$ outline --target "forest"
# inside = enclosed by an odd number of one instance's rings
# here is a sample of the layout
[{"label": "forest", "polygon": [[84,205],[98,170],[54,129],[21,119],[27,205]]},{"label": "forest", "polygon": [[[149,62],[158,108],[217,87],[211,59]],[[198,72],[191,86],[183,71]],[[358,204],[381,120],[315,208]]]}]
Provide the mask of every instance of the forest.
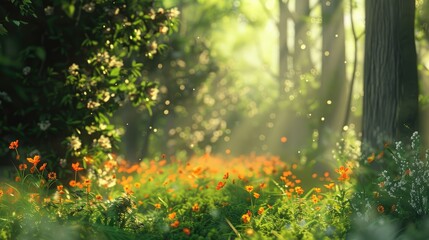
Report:
[{"label": "forest", "polygon": [[0,11],[0,239],[363,239],[426,239],[429,234],[429,126],[425,123],[429,117],[429,0],[136,0],[2,0]]}]

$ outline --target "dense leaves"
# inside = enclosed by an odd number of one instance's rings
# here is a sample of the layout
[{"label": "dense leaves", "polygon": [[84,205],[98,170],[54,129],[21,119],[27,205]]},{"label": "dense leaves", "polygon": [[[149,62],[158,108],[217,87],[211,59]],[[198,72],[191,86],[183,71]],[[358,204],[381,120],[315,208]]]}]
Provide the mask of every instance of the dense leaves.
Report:
[{"label": "dense leaves", "polygon": [[157,85],[143,73],[146,65],[155,55],[166,47],[167,35],[177,28],[176,17],[180,14],[177,9],[164,9],[151,1],[123,0],[125,1],[54,1],[50,2],[8,1],[0,9],[4,14],[2,26],[4,36],[1,40],[1,68],[0,72],[2,76],[0,109],[4,112],[0,119],[2,140],[6,142],[18,137],[24,142],[30,143],[46,157],[58,164],[60,158],[82,157],[90,155],[95,162],[106,159],[106,155],[115,148],[122,130],[111,124],[110,119],[115,110],[127,102],[150,109],[157,97]]}]

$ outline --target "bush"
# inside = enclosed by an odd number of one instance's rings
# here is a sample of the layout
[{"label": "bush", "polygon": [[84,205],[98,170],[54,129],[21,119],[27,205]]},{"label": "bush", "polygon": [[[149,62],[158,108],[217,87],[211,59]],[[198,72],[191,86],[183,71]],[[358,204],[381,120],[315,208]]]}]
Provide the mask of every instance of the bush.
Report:
[{"label": "bush", "polygon": [[[1,45],[0,73],[2,77],[0,100],[0,110],[5,113],[0,117],[0,129],[3,143],[18,139],[27,146],[34,146],[36,151],[21,149],[21,153],[31,157],[37,154],[50,161],[52,167],[66,167],[65,158],[70,163],[84,158],[93,164],[98,164],[105,160],[116,146],[123,131],[111,123],[110,119],[116,110],[126,102],[130,102],[135,106],[143,105],[150,109],[157,97],[157,84],[142,73],[146,63],[156,54],[166,47],[167,35],[177,28],[177,9],[165,9],[156,6],[150,1],[139,0],[99,1],[65,1],[61,0],[49,3],[38,1],[7,1],[0,7],[0,11],[5,18],[0,20],[2,32]],[[5,156],[5,152],[1,150],[1,156]]]}]

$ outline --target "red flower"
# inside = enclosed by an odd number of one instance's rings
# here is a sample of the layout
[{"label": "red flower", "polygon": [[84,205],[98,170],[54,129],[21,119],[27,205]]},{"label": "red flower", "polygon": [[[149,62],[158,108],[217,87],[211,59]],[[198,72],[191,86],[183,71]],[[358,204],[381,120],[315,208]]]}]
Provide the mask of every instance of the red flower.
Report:
[{"label": "red flower", "polygon": [[219,182],[217,185],[216,189],[219,190],[221,189],[225,186],[226,182]]},{"label": "red flower", "polygon": [[180,222],[177,220],[174,221],[174,222],[170,224],[171,227],[176,228],[180,225]]},{"label": "red flower", "polygon": [[189,228],[183,228],[183,232],[187,235],[190,235],[191,231]]},{"label": "red flower", "polygon": [[19,145],[18,142],[20,141],[18,140],[14,141],[12,141],[9,146],[9,149],[17,149]]}]

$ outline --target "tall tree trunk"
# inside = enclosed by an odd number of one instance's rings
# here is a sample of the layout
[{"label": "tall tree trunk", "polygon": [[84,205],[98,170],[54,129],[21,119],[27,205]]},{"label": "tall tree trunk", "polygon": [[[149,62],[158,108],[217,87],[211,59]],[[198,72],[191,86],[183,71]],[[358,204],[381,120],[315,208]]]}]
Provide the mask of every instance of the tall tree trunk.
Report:
[{"label": "tall tree trunk", "polygon": [[418,93],[417,60],[414,33],[415,1],[403,0],[366,0],[365,12],[366,16],[365,56],[364,71],[363,128],[363,148],[365,154],[374,149],[381,149],[385,141],[400,140],[408,136],[418,128]]},{"label": "tall tree trunk", "polygon": [[289,67],[288,58],[289,51],[288,50],[288,27],[287,23],[288,19],[288,7],[287,3],[282,0],[278,0],[279,10],[279,20],[278,24],[279,40],[279,59],[278,64],[279,62],[278,79],[279,82],[280,98],[283,94],[284,90],[284,82],[286,79]]},{"label": "tall tree trunk", "polygon": [[307,33],[309,31],[307,22],[307,18],[309,18],[310,12],[310,7],[309,0],[297,0],[295,4],[295,12],[296,20],[295,24],[294,47],[293,66],[294,72],[298,74],[305,73],[309,72],[312,66],[311,62],[310,49]]},{"label": "tall tree trunk", "polygon": [[342,126],[342,121],[345,115],[346,89],[345,56],[345,40],[344,19],[343,0],[321,0],[322,10],[322,59],[321,82],[321,96],[319,109],[320,113],[318,117],[320,117],[321,124],[319,128],[319,153],[324,153],[334,148],[336,140],[338,141]]}]

